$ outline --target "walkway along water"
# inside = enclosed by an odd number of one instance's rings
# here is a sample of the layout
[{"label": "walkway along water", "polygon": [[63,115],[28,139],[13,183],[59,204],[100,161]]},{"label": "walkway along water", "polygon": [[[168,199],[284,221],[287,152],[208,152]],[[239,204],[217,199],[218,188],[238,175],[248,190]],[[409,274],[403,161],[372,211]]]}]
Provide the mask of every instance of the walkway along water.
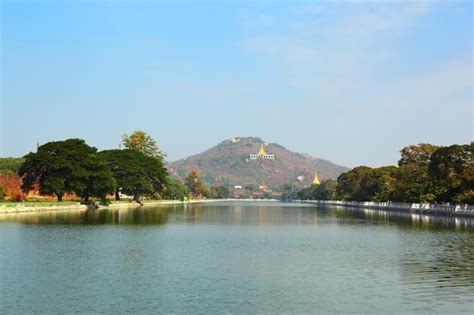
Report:
[{"label": "walkway along water", "polygon": [[326,200],[293,200],[293,202],[306,203],[321,205],[351,207],[390,211],[397,211],[409,213],[442,215],[453,216],[461,216],[474,217],[474,205],[444,205],[424,203],[404,203],[382,202],[368,202],[348,201]]},{"label": "walkway along water", "polygon": [[[13,207],[9,207],[5,205],[0,206],[0,214],[17,213],[33,212],[52,211],[64,211],[87,210],[89,206],[83,205],[78,202],[76,205],[60,205],[59,203],[56,205],[49,205],[41,206],[43,205],[30,206],[26,203],[21,203]],[[181,204],[200,203],[223,201],[216,199],[204,199],[202,200],[189,200],[185,201],[173,200],[161,200],[145,201],[144,206],[167,205]],[[135,208],[140,207],[143,205],[133,202],[124,201],[122,202],[114,202],[107,207],[101,206],[98,208]]]}]

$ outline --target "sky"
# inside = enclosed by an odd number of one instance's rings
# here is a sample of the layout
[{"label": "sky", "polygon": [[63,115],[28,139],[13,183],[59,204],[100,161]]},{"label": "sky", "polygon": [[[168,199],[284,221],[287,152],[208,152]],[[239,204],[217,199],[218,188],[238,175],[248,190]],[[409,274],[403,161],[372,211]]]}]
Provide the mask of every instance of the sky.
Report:
[{"label": "sky", "polygon": [[350,167],[361,165],[374,166],[397,164],[400,149],[408,145],[426,142],[441,145],[468,143],[474,139],[473,88],[473,6],[471,1],[149,1],[92,1],[82,0],[44,1],[0,0],[1,19],[0,74],[1,129],[0,156],[22,156],[49,141],[80,137],[101,150],[118,148],[123,134],[142,129],[150,134],[171,161],[201,152],[232,136],[257,136],[268,142],[278,143],[296,152],[305,153]]}]

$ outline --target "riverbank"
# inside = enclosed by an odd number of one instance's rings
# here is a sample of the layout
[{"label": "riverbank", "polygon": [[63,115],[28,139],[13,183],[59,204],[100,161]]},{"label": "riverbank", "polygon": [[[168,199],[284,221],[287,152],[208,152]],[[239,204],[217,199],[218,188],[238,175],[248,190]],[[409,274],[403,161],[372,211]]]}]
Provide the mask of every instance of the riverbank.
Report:
[{"label": "riverbank", "polygon": [[[7,204],[0,205],[0,214],[23,213],[32,212],[55,211],[68,211],[87,210],[88,207],[77,202],[64,202],[66,204],[46,202],[43,206],[41,202],[29,204],[27,203]],[[181,201],[177,200],[154,200],[144,201],[143,206],[171,205],[189,204],[202,203],[206,203],[224,201],[220,199],[198,199],[194,200]],[[100,206],[99,209],[112,208],[135,208],[140,207],[143,205],[134,202],[124,201],[115,202],[115,201],[108,206]]]},{"label": "riverbank", "polygon": [[454,216],[474,217],[474,206],[470,205],[444,205],[421,203],[404,203],[382,202],[367,202],[345,201],[319,200],[294,200],[294,202],[303,203],[307,203],[320,205],[348,207],[368,209],[390,211],[395,211],[408,213]]}]

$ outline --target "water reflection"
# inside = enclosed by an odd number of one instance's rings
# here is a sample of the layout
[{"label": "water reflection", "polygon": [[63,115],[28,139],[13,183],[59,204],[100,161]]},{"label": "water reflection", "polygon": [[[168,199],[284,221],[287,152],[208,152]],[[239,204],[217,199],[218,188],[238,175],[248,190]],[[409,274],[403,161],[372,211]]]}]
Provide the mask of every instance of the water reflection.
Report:
[{"label": "water reflection", "polygon": [[222,203],[144,207],[138,208],[104,209],[92,211],[66,211],[8,214],[0,214],[0,222],[14,222],[26,224],[84,224],[89,225],[112,224],[139,225],[159,225],[169,223],[209,224],[256,224],[260,225],[277,224],[322,224],[335,221],[340,224],[347,224],[356,225],[361,224],[396,225],[402,228],[433,229],[450,229],[474,231],[474,218],[438,216],[406,213],[402,212],[338,207],[316,207],[305,204],[278,204],[221,202]]},{"label": "water reflection", "polygon": [[464,312],[471,315],[474,305],[474,237],[472,219],[414,215],[392,212],[292,204],[266,203],[225,203],[116,209],[0,215],[0,228],[0,303],[5,313],[29,313],[33,309],[40,313],[89,312],[102,311],[109,313],[218,313],[225,309],[230,313],[313,313],[316,309],[322,313],[438,313],[447,314]]},{"label": "water reflection", "polygon": [[[411,228],[415,227],[421,229],[453,229],[470,231],[474,230],[474,218],[466,217],[456,217],[418,214],[395,211],[385,211],[381,210],[365,209],[338,207],[329,207],[325,208],[327,214],[329,214],[341,219],[337,222],[355,224],[357,220],[361,223],[386,224],[388,225],[395,224],[399,225],[400,227]],[[348,221],[342,219],[355,219]]]},{"label": "water reflection", "polygon": [[166,224],[169,212],[174,209],[168,208],[152,208],[145,207],[141,208],[121,209],[106,209],[96,210],[74,211],[43,212],[35,213],[28,213],[8,214],[0,215],[0,222],[15,222],[25,224],[31,224],[52,225],[56,224],[61,225],[77,225],[81,224],[90,225],[116,224],[131,225],[153,225]]}]

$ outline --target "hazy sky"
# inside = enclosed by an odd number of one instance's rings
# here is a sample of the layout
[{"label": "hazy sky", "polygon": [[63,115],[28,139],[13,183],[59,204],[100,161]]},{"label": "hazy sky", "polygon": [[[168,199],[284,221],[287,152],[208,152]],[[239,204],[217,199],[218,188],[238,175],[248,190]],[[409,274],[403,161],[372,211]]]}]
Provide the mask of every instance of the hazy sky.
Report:
[{"label": "hazy sky", "polygon": [[1,1],[1,135],[0,156],[21,156],[35,149],[36,143],[78,137],[101,149],[118,147],[122,134],[141,129],[151,134],[171,160],[198,153],[231,136],[259,136],[269,142],[277,142],[295,151],[309,154],[348,166],[366,165],[375,166],[397,163],[401,147],[425,141],[442,145],[470,142],[473,138],[473,33],[471,1],[351,1],[345,2],[275,1],[19,1]]}]

